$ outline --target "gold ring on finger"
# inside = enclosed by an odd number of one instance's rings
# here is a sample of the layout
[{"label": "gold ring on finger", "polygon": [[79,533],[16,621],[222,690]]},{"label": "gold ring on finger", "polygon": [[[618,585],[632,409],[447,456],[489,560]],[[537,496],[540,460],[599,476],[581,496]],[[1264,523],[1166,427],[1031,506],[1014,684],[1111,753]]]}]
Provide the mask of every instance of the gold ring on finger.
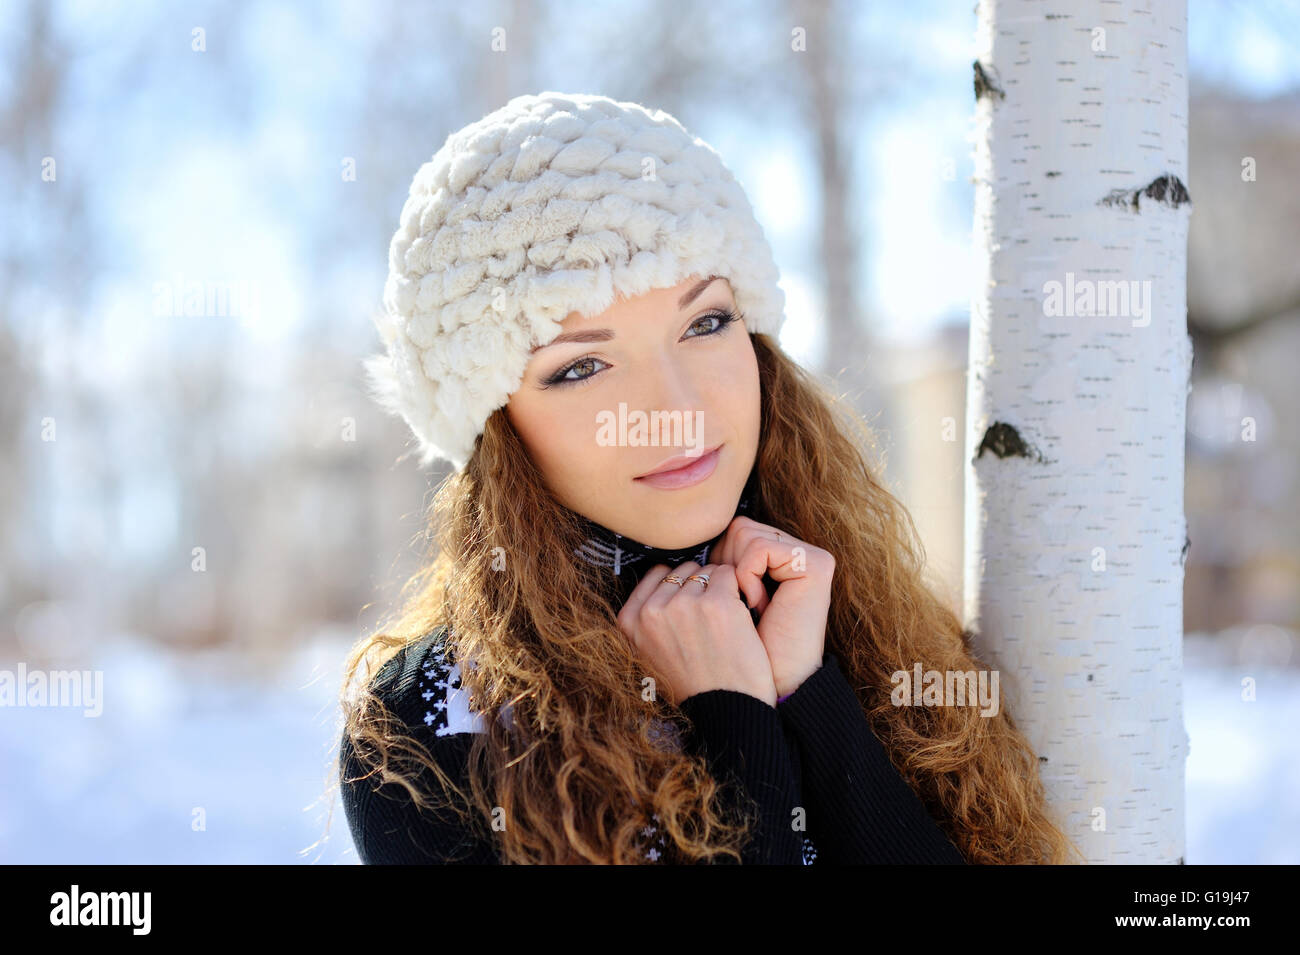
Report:
[{"label": "gold ring on finger", "polygon": [[688,580],[697,580],[703,583],[704,591],[707,591],[709,583],[709,575],[705,574],[694,574],[685,579]]}]

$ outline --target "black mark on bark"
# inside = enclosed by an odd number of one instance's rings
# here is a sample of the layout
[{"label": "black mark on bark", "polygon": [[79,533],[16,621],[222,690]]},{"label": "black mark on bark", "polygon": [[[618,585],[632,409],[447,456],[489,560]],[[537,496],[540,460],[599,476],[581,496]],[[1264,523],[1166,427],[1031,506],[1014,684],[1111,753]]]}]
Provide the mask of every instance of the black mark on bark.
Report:
[{"label": "black mark on bark", "polygon": [[1185,534],[1185,541],[1181,551],[1180,560],[1180,564],[1184,566],[1190,547],[1190,537]]},{"label": "black mark on bark", "polygon": [[1102,205],[1130,209],[1135,212],[1140,212],[1140,198],[1144,195],[1171,208],[1175,208],[1191,201],[1187,189],[1178,177],[1170,174],[1163,174],[1146,186],[1136,189],[1114,189],[1098,203]]},{"label": "black mark on bark", "polygon": [[999,99],[1005,99],[1005,93],[980,63],[977,59],[973,62],[974,76],[974,92],[977,100],[983,97],[995,97]]},{"label": "black mark on bark", "polygon": [[1061,175],[1061,171],[1050,170],[1045,172],[1045,177],[1056,177]]},{"label": "black mark on bark", "polygon": [[995,422],[986,430],[975,458],[981,458],[986,449],[1000,458],[1015,456],[1023,457],[1043,463],[1044,458],[1034,447],[1023,439],[1015,426],[1002,422]]}]

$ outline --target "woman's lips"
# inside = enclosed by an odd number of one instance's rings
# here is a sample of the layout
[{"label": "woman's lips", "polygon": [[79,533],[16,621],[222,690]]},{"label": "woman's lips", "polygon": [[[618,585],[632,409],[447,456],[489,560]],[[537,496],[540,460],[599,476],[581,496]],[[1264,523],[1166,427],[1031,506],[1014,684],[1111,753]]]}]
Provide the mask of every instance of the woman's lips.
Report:
[{"label": "woman's lips", "polygon": [[635,478],[636,481],[661,489],[677,489],[692,486],[706,480],[715,470],[720,454],[721,445],[683,467],[646,476]]}]

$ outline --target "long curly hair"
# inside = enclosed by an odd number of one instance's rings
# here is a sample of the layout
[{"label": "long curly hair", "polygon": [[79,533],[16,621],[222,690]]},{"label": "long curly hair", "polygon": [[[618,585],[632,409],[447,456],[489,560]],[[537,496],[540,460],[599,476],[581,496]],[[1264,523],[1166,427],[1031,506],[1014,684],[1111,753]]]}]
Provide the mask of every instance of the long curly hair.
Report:
[{"label": "long curly hair", "polygon": [[[490,820],[502,863],[645,863],[641,832],[656,816],[674,862],[702,862],[728,855],[738,861],[753,817],[728,814],[703,759],[664,745],[655,721],[682,717],[670,702],[643,699],[642,680],[651,670],[619,628],[610,575],[573,556],[585,536],[570,512],[553,497],[503,410],[491,415],[464,469],[439,485],[432,505],[434,551],[403,589],[403,605],[388,624],[359,641],[348,657],[343,694],[344,728],[366,773],[402,785],[419,806],[453,808],[467,826],[487,833]],[[891,675],[901,670],[969,671],[983,669],[958,618],[924,581],[924,550],[908,512],[875,476],[864,454],[877,448],[864,419],[792,360],[766,334],[750,333],[760,370],[762,403],[755,518],[830,552],[837,560],[825,638],[897,770],[969,863],[1066,863],[1083,856],[1050,818],[1035,754],[1004,705],[993,718],[970,706],[895,706],[891,701]],[[460,676],[485,726],[470,748],[467,790],[457,786],[370,692],[370,676],[398,650],[441,626],[454,659],[474,661]],[[414,781],[437,778],[441,796]]]}]

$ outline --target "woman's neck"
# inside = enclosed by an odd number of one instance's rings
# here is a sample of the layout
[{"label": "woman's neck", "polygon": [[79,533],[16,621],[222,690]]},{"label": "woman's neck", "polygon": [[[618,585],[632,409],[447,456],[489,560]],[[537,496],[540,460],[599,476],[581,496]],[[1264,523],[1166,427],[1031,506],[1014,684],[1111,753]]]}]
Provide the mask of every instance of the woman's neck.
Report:
[{"label": "woman's neck", "polygon": [[[616,532],[579,514],[580,520],[586,532],[586,540],[575,552],[576,556],[614,577],[621,601],[625,601],[645,573],[658,563],[673,568],[689,561],[704,565],[709,563],[710,553],[726,531],[698,543],[677,548],[665,548],[655,547]],[[750,477],[742,492],[734,515],[752,516],[756,498],[755,472],[751,472]]]}]

